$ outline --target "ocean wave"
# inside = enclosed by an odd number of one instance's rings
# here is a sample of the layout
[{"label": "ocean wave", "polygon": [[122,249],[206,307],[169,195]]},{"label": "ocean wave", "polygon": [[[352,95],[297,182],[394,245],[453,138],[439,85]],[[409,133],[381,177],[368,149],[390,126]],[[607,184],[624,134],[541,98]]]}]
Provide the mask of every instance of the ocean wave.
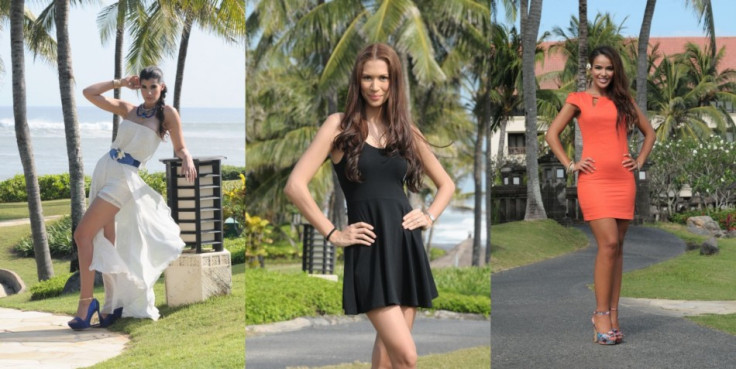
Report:
[{"label": "ocean wave", "polygon": [[[28,119],[28,125],[32,135],[41,134],[45,136],[54,137],[65,136],[65,126],[63,121],[53,121],[41,119]],[[94,135],[92,136],[102,135],[107,136],[111,134],[112,128],[112,121],[97,121],[95,122],[79,122],[79,126],[80,134],[85,135]],[[0,118],[0,130],[14,130],[15,124],[14,120],[9,118]]]}]

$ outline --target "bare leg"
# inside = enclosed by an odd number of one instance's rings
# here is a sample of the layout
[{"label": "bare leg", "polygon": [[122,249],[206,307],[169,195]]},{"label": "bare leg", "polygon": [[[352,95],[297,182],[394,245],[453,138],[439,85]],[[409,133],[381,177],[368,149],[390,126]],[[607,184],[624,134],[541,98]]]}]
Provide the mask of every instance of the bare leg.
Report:
[{"label": "bare leg", "polygon": [[613,328],[619,329],[618,314],[618,307],[622,283],[623,255],[623,246],[625,235],[628,229],[630,222],[629,220],[624,220],[618,219],[616,220],[618,227],[618,239],[619,243],[614,266],[614,272],[613,285],[611,297],[611,322]]},{"label": "bare leg", "polygon": [[96,234],[107,225],[114,222],[114,218],[119,210],[116,206],[98,197],[92,203],[85,213],[76,229],[74,233],[74,238],[77,245],[78,251],[80,274],[80,299],[76,316],[84,318],[93,295],[94,281],[94,272],[89,269],[91,264],[93,252],[93,239]]},{"label": "bare leg", "polygon": [[[603,312],[610,310],[614,281],[614,273],[619,246],[619,237],[618,226],[616,220],[612,218],[604,218],[590,221],[590,226],[598,245],[597,255],[595,260],[594,279],[596,303],[596,311]],[[594,315],[594,320],[597,331],[603,333],[609,332],[612,329],[610,315]]]},{"label": "bare leg", "polygon": [[372,369],[402,369],[406,368],[411,369],[415,368],[417,356],[416,349],[411,333],[416,312],[416,308],[410,307],[391,306],[372,310],[366,314],[373,325],[377,332],[372,358]]}]

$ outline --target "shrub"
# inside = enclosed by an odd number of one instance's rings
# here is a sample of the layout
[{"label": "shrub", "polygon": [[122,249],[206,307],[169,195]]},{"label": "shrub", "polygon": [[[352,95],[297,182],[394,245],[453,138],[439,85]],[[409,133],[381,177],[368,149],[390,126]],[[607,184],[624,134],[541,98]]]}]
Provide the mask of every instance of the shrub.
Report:
[{"label": "shrub", "polygon": [[[48,245],[51,256],[56,258],[71,257],[73,254],[71,227],[72,220],[70,216],[65,216],[53,224],[47,225],[46,229],[48,238]],[[23,257],[35,257],[33,245],[33,240],[31,235],[24,238],[15,245],[14,250]]]},{"label": "shrub", "polygon": [[260,262],[263,267],[262,261],[267,255],[266,245],[273,242],[270,237],[273,228],[268,220],[263,219],[257,216],[251,216],[246,213],[245,216],[245,231],[244,231],[246,242],[246,257],[249,262],[249,266],[255,266]]},{"label": "shrub", "polygon": [[436,260],[437,259],[443,256],[447,253],[447,251],[441,248],[434,247],[430,249],[430,261]]},{"label": "shrub", "polygon": [[466,267],[462,268],[448,268],[434,269],[433,274],[438,290],[465,295],[469,295],[482,296],[490,298],[491,285],[491,276],[489,267],[477,268],[479,267]]},{"label": "shrub", "polygon": [[160,172],[150,173],[145,170],[140,170],[139,174],[143,181],[154,190],[161,194],[165,199],[167,195],[166,182],[166,177],[164,172]]},{"label": "shrub", "polygon": [[490,313],[490,297],[482,296],[471,296],[447,292],[440,292],[439,297],[433,300],[433,309],[454,311],[455,312],[481,314],[488,316]]},{"label": "shrub", "polygon": [[279,243],[272,245],[265,245],[266,252],[269,259],[294,259],[299,257],[301,252],[297,251],[302,249],[301,243],[298,243],[296,247],[292,246],[287,241],[283,241]]},{"label": "shrub", "polygon": [[245,167],[241,167],[228,165],[223,165],[221,168],[221,175],[223,180],[237,180],[240,178],[240,174],[245,174],[246,172]]},{"label": "shrub", "polygon": [[[43,201],[70,198],[70,177],[68,173],[53,175],[44,175],[38,177],[40,196]],[[24,175],[17,175],[0,183],[0,202],[27,202],[26,184]],[[85,195],[88,195],[91,181],[90,177],[85,177]]]},{"label": "shrub", "polygon": [[288,320],[302,316],[314,316],[328,314],[342,314],[342,291],[341,284],[317,278],[310,277],[303,273],[295,274],[287,274],[259,269],[246,269],[246,279],[250,287],[246,289],[246,324],[262,324],[272,322]]},{"label": "shrub", "polygon": [[731,230],[736,229],[736,209],[728,209],[716,211],[712,210],[698,209],[700,210],[693,210],[675,214],[670,217],[673,222],[685,225],[688,218],[695,216],[709,216],[719,223],[721,229],[728,231]]},{"label": "shrub", "polygon": [[224,246],[231,254],[231,261],[232,265],[241,264],[245,263],[245,237],[240,237],[238,238],[226,238],[224,241]]},{"label": "shrub", "polygon": [[246,224],[245,213],[246,183],[244,175],[240,174],[239,181],[232,181],[223,186],[223,217],[225,218],[232,217],[238,224],[242,225]]},{"label": "shrub", "polygon": [[44,281],[42,281],[30,287],[31,295],[31,300],[37,300],[59,296],[60,296],[67,281],[74,273],[68,273],[66,274],[58,275]]}]

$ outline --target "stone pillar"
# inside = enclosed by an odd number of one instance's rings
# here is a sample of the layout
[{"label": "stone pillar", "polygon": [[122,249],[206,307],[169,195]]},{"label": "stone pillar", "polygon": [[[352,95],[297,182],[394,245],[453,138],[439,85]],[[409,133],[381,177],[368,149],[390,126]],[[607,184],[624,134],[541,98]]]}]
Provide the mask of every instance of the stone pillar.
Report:
[{"label": "stone pillar", "polygon": [[172,307],[204,301],[211,296],[229,294],[231,290],[232,278],[230,252],[225,249],[221,251],[199,253],[185,252],[165,270],[165,285],[167,304]]}]

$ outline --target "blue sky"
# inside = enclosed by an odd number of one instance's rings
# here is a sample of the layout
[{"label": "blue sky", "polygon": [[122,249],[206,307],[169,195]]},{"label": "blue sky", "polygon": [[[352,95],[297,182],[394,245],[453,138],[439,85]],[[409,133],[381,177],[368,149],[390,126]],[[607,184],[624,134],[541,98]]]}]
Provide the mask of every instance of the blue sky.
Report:
[{"label": "blue sky", "polygon": [[[685,6],[685,0],[659,0],[656,5],[652,23],[651,36],[695,36],[704,35],[702,28],[698,23],[698,19],[693,9]],[[645,0],[588,0],[588,15],[589,21],[593,20],[597,13],[610,13],[615,23],[619,24],[625,20],[623,34],[627,36],[637,36],[640,29],[646,2]],[[545,31],[549,31],[556,26],[565,29],[569,23],[571,15],[578,16],[578,0],[544,0],[540,28],[540,35]],[[717,36],[736,36],[736,23],[732,20],[736,12],[736,1],[730,0],[712,0],[716,31]],[[505,15],[502,10],[497,16],[499,22],[505,22]]]},{"label": "blue sky", "polygon": [[[222,107],[245,108],[245,55],[244,46],[229,44],[196,27],[191,36],[185,70],[181,103],[182,107]],[[70,37],[72,45],[73,68],[76,79],[76,102],[78,106],[86,106],[90,105],[80,92],[88,85],[100,81],[112,79],[114,74],[114,42],[110,41],[105,46],[101,45],[96,19],[98,11],[113,1],[103,0],[101,5],[93,5],[83,9],[73,6],[70,13]],[[28,106],[60,106],[58,79],[55,67],[39,61],[34,61],[32,55],[26,53],[26,82]],[[5,73],[0,76],[0,106],[12,106],[12,83],[10,49],[9,23],[5,23],[0,32],[0,55],[5,67]],[[174,56],[165,60],[160,66],[164,70],[165,79],[171,89],[166,102],[172,104],[176,61]],[[141,101],[136,94],[124,89],[122,98],[135,103]],[[41,10],[37,3],[25,2],[37,15]]]}]

